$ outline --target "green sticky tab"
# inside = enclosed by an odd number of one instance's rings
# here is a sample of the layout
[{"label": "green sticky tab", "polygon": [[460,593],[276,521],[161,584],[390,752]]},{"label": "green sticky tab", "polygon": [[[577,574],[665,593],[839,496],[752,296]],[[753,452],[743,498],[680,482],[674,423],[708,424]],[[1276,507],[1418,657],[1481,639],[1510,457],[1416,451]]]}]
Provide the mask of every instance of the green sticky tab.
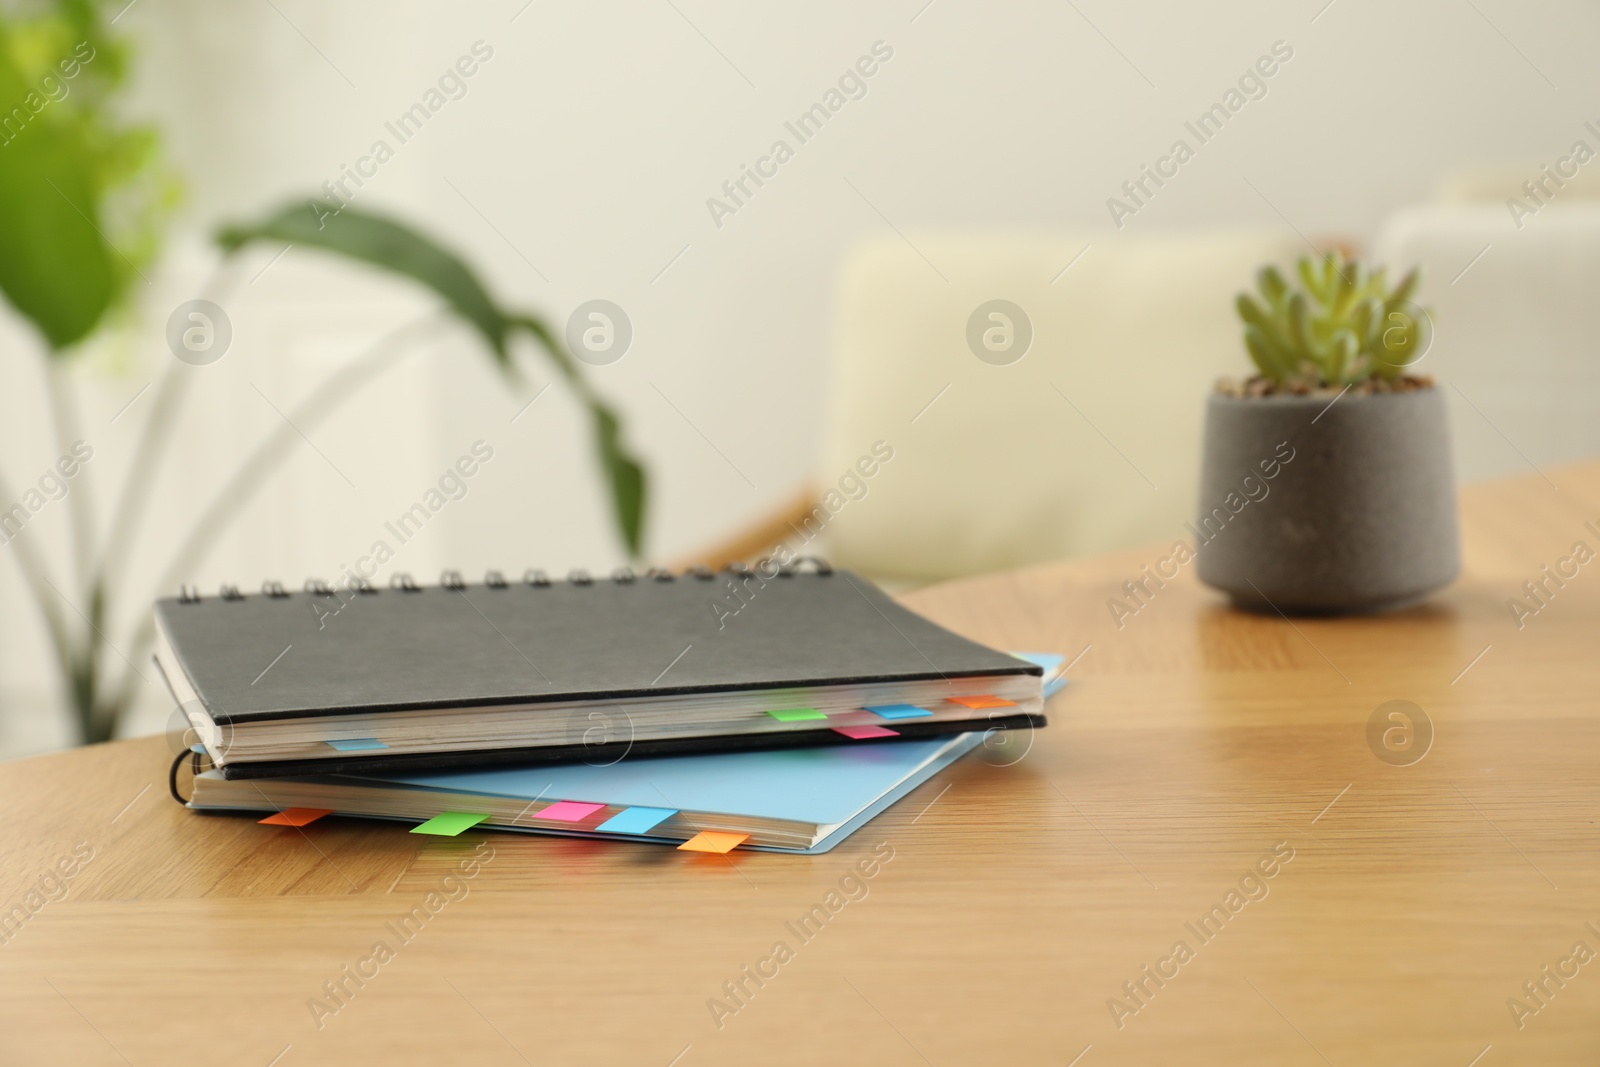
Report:
[{"label": "green sticky tab", "polygon": [[827,716],[823,713],[813,708],[792,708],[794,709],[770,710],[766,713],[780,722],[794,722],[820,720],[826,720]]},{"label": "green sticky tab", "polygon": [[488,819],[490,815],[475,813],[453,812],[444,812],[421,824],[412,828],[410,832],[438,836],[454,837]]}]

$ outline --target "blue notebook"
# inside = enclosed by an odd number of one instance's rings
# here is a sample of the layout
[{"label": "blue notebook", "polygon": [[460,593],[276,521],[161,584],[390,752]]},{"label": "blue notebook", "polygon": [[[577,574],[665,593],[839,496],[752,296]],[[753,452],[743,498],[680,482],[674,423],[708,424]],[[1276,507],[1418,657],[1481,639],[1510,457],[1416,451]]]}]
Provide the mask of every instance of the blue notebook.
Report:
[{"label": "blue notebook", "polygon": [[926,740],[626,760],[607,766],[563,764],[441,772],[228,781],[213,769],[196,776],[189,806],[198,810],[327,812],[417,822],[447,813],[482,815],[473,825],[487,828],[682,845],[703,832],[746,836],[737,847],[812,855],[828,851],[869,820],[984,741],[981,732]]}]

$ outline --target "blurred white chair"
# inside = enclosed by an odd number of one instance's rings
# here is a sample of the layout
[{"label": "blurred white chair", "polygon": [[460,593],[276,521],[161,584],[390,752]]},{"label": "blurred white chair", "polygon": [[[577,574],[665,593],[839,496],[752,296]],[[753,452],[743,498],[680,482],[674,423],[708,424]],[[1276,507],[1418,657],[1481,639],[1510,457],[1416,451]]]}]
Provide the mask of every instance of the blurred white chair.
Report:
[{"label": "blurred white chair", "polygon": [[1595,296],[1595,279],[1600,276],[1600,209],[1593,182],[1561,189],[1554,201],[1515,225],[1505,199],[1521,193],[1513,174],[1497,178],[1456,179],[1446,185],[1446,202],[1404,209],[1386,219],[1374,244],[1374,259],[1399,264],[1420,263],[1425,275],[1418,299],[1432,310],[1436,328],[1434,344],[1419,368],[1444,382],[1451,397],[1457,476],[1465,482],[1600,455],[1600,360],[1596,359],[1596,337],[1600,335],[1600,303]]},{"label": "blurred white chair", "polygon": [[[1176,538],[1192,516],[1205,400],[1217,378],[1251,373],[1232,303],[1264,262],[1287,263],[1309,250],[1294,233],[1224,231],[1172,236],[1089,235],[1027,236],[890,235],[859,248],[841,271],[831,413],[815,484],[823,504],[880,440],[893,450],[893,459],[879,464],[857,500],[840,490],[825,525],[824,552],[838,562],[890,580],[930,580]],[[1015,303],[1031,323],[1032,343],[1020,361],[1004,366],[983,362],[968,344],[969,319],[980,305],[997,298]]]}]

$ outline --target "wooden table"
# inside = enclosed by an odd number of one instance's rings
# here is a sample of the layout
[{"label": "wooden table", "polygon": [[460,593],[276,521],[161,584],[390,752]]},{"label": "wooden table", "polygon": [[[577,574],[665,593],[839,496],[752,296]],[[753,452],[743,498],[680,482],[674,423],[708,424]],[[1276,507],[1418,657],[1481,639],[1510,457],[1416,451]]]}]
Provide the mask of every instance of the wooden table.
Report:
[{"label": "wooden table", "polygon": [[[1410,1065],[1593,1064],[1600,1060],[1600,957],[1581,966],[1573,945],[1600,952],[1600,562],[1588,564],[1519,629],[1506,601],[1581,540],[1599,549],[1600,464],[1468,490],[1463,497],[1466,575],[1432,603],[1384,618],[1297,620],[1237,614],[1185,572],[1118,629],[1106,602],[1164,548],[950,583],[907,598],[918,609],[998,647],[1064,651],[1077,659],[1048,729],[996,745],[928,784],[827,856],[692,856],[669,849],[502,834],[424,840],[387,825],[329,818],[301,832],[187,812],[166,795],[167,742],[157,737],[0,766],[1,911],[20,903],[28,918],[0,949],[0,1062],[7,1064],[578,1064],[1045,1064]],[[787,928],[873,855],[890,857],[808,943]],[[1434,731],[1425,757],[1398,732],[1369,745],[1368,720],[1389,700],[1413,701]],[[725,993],[781,941],[793,954],[740,1004]],[[455,892],[407,943],[387,926],[444,886]],[[332,1013],[308,1005],[356,965],[374,973]],[[61,861],[77,871],[52,901],[26,895]],[[493,853],[470,881],[443,880],[485,840]],[[380,939],[394,944],[388,962],[362,964]]]}]

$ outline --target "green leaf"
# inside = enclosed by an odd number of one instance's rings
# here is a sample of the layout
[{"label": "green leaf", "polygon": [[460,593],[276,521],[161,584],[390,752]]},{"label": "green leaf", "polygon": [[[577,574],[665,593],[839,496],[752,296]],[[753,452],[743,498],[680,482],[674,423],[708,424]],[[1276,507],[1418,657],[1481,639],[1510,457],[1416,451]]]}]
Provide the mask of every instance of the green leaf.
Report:
[{"label": "green leaf", "polygon": [[566,381],[577,391],[588,407],[595,426],[596,439],[603,469],[608,481],[615,520],[631,555],[636,558],[641,554],[644,515],[647,496],[647,479],[642,466],[622,445],[619,421],[611,409],[596,396],[579,370],[578,365],[541,319],[524,315],[513,315],[508,320],[509,325],[526,331],[549,355]]},{"label": "green leaf", "polygon": [[610,409],[598,403],[591,403],[590,409],[595,422],[595,430],[600,455],[610,486],[614,515],[631,556],[637,559],[641,554],[644,513],[647,493],[645,473],[640,463],[626,451],[621,443],[619,421]]},{"label": "green leaf", "polygon": [[1309,303],[1304,294],[1296,293],[1291,296],[1287,306],[1287,318],[1290,342],[1309,358],[1314,355],[1315,347],[1309,327]]},{"label": "green leaf", "polygon": [[576,390],[588,407],[594,423],[597,444],[604,472],[607,476],[615,520],[631,555],[636,558],[641,554],[644,516],[648,493],[646,475],[641,464],[622,446],[620,424],[613,411],[596,396],[580,372],[577,364],[544,322],[532,316],[514,315],[507,320],[511,326],[525,330],[549,355],[566,381]]},{"label": "green leaf", "polygon": [[1309,257],[1300,257],[1296,264],[1296,269],[1305,290],[1320,301],[1324,300],[1326,295],[1326,287],[1313,262]]},{"label": "green leaf", "polygon": [[1353,305],[1360,297],[1369,280],[1364,266],[1359,262],[1348,262],[1343,265],[1333,312],[1334,319],[1342,318],[1348,314]]},{"label": "green leaf", "polygon": [[1321,274],[1325,294],[1324,301],[1325,305],[1331,303],[1337,294],[1337,286],[1343,276],[1342,268],[1342,255],[1336,250],[1331,250],[1323,256],[1321,263]]},{"label": "green leaf", "polygon": [[253,242],[287,243],[325,250],[410,278],[438,294],[454,312],[476,328],[503,372],[515,374],[508,341],[519,330],[528,334],[552,361],[560,375],[588,408],[594,425],[595,445],[608,488],[619,535],[633,558],[641,556],[648,479],[642,464],[624,446],[621,418],[596,394],[561,341],[540,317],[500,308],[469,266],[452,252],[400,221],[346,206],[337,213],[324,202],[312,200],[306,206],[292,205],[258,223],[226,227],[216,237],[223,248],[231,253]]},{"label": "green leaf", "polygon": [[[24,80],[4,48],[0,46],[0,101],[16,108],[3,114],[12,124],[0,129],[0,289],[15,309],[39,329],[53,350],[59,351],[89,335],[112,304],[121,285],[118,266],[96,223],[100,212],[92,145],[85,144],[82,129],[57,119],[61,104],[45,103],[36,116],[26,104],[27,99],[44,100]],[[29,118],[19,129],[13,116],[20,112]]]},{"label": "green leaf", "polygon": [[1390,303],[1398,303],[1409,300],[1420,278],[1420,270],[1415,268],[1404,276],[1386,300]]},{"label": "green leaf", "polygon": [[1370,351],[1378,343],[1381,336],[1383,306],[1377,299],[1369,297],[1354,305],[1349,318],[1350,325],[1360,342],[1359,346],[1362,351]]},{"label": "green leaf", "polygon": [[1359,351],[1360,346],[1356,334],[1347,328],[1339,328],[1332,336],[1329,348],[1327,380],[1333,384],[1343,383]]},{"label": "green leaf", "polygon": [[291,205],[257,223],[225,227],[216,238],[225,251],[233,252],[254,241],[265,241],[324,249],[415,280],[438,294],[483,336],[500,368],[509,373],[513,369],[506,341],[508,322],[471,269],[456,255],[409,226],[393,219],[347,206],[339,210],[316,198],[302,205]]},{"label": "green leaf", "polygon": [[1239,293],[1236,298],[1236,310],[1242,321],[1249,325],[1262,326],[1268,321],[1267,313],[1255,299],[1245,293]]},{"label": "green leaf", "polygon": [[1263,343],[1268,346],[1271,353],[1271,362],[1277,369],[1270,375],[1279,380],[1295,373],[1295,360],[1292,354],[1296,346],[1290,336],[1287,322],[1281,314],[1270,313],[1263,309],[1260,304],[1246,294],[1239,294],[1236,303],[1238,313],[1247,326],[1253,326]]},{"label": "green leaf", "polygon": [[507,318],[508,326],[525,330],[539,345],[556,365],[563,378],[583,395],[590,396],[587,383],[580,372],[577,364],[566,350],[561,340],[557,339],[544,321],[534,316],[513,314]]},{"label": "green leaf", "polygon": [[1419,316],[1413,313],[1414,306],[1392,300],[1384,305],[1380,338],[1374,349],[1375,371],[1386,379],[1396,379],[1427,348],[1431,333],[1431,326],[1425,313]]},{"label": "green leaf", "polygon": [[1276,266],[1270,265],[1262,268],[1258,275],[1258,286],[1269,305],[1275,309],[1281,309],[1287,297],[1288,283]]},{"label": "green leaf", "polygon": [[1244,336],[1247,351],[1261,375],[1275,382],[1282,382],[1285,378],[1285,358],[1267,338],[1259,326],[1252,324],[1245,327]]}]

